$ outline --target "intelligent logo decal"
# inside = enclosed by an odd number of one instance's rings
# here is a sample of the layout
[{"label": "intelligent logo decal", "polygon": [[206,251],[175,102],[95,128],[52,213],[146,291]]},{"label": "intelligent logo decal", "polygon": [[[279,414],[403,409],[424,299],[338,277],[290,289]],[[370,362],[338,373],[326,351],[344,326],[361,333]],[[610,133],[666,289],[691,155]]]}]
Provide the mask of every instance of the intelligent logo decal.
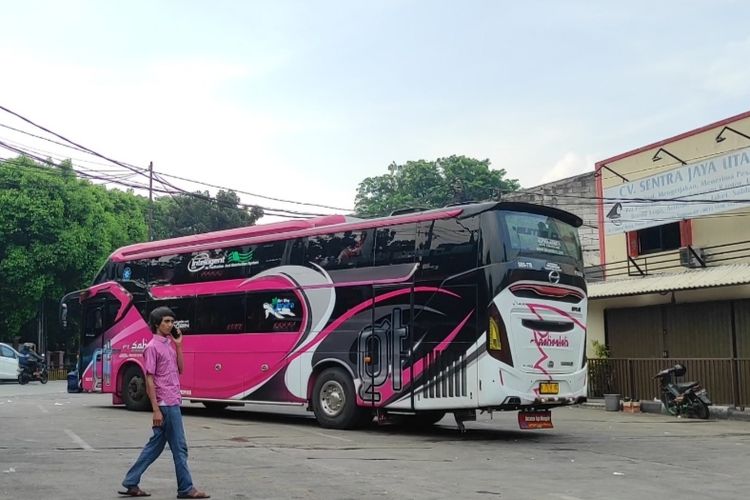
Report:
[{"label": "intelligent logo decal", "polygon": [[257,264],[258,260],[253,260],[255,254],[252,250],[244,253],[234,250],[218,257],[212,258],[208,252],[202,252],[195,255],[188,264],[188,271],[194,273],[205,270],[223,269]]}]

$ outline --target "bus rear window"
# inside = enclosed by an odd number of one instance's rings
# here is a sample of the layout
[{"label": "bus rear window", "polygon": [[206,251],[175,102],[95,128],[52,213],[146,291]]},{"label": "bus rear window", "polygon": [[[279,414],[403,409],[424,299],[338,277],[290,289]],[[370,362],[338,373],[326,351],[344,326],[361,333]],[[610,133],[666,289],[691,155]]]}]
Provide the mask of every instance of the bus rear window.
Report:
[{"label": "bus rear window", "polygon": [[577,260],[581,258],[581,251],[576,228],[553,218],[543,215],[521,212],[504,212],[503,218],[508,236],[510,247],[521,254],[542,254],[571,257]]}]

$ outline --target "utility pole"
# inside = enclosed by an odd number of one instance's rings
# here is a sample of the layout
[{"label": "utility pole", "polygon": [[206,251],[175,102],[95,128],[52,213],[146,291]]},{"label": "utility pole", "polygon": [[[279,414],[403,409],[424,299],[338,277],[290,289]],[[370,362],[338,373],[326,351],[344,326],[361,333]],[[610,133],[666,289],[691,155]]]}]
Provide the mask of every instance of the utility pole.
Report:
[{"label": "utility pole", "polygon": [[148,233],[148,237],[149,241],[153,241],[153,164],[152,160],[149,164],[149,210]]}]

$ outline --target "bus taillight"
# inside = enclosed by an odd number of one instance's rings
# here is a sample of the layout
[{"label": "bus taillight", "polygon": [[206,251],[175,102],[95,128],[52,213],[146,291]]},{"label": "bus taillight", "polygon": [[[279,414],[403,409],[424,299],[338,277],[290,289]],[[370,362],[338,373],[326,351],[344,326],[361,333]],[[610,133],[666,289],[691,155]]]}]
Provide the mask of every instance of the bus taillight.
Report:
[{"label": "bus taillight", "polygon": [[489,322],[487,332],[487,351],[492,357],[501,361],[513,367],[513,360],[507,333],[504,323],[495,305],[493,303],[489,309]]}]

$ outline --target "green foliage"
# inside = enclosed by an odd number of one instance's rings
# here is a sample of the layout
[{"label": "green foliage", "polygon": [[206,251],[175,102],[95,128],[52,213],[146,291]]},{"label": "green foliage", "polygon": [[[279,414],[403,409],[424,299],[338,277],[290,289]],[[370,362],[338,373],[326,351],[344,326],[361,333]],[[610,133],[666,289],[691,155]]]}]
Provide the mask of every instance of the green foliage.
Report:
[{"label": "green foliage", "polygon": [[387,215],[394,210],[411,207],[435,208],[450,204],[471,201],[478,201],[496,198],[499,192],[517,190],[520,184],[514,179],[505,179],[506,171],[502,169],[496,170],[490,169],[490,160],[478,160],[462,156],[452,156],[431,161],[409,161],[402,165],[393,164],[389,165],[387,174],[366,178],[359,184],[355,200],[355,210],[359,217],[370,217]]},{"label": "green foliage", "polygon": [[154,210],[154,239],[163,239],[220,230],[253,225],[263,214],[262,208],[258,207],[247,209],[241,206],[239,196],[233,191],[226,191],[220,190],[215,198],[211,198],[209,192],[196,192],[194,196],[186,194],[162,197],[156,200]]},{"label": "green foliage", "polygon": [[4,214],[0,221],[0,287],[0,339],[9,340],[19,332],[22,325],[34,317],[41,302],[59,299],[65,292],[81,288],[91,279],[113,249],[146,238],[146,226],[140,204],[132,194],[107,189],[76,178],[69,162],[63,164],[60,170],[38,164],[23,157],[0,162],[0,213]]},{"label": "green foliage", "polygon": [[605,344],[594,339],[591,342],[595,357],[601,359],[606,359],[610,357],[609,347]]},{"label": "green foliage", "polygon": [[[119,247],[148,239],[149,201],[144,197],[94,184],[77,178],[70,162],[64,162],[56,168],[46,166],[24,157],[0,161],[0,296],[0,340],[10,341],[21,332],[23,326],[35,318],[42,304],[47,312],[49,330],[55,332],[57,321],[49,317],[64,294],[87,286],[110,254]],[[154,204],[154,230],[156,239],[180,236],[253,224],[263,213],[259,207],[249,210],[239,206],[239,197],[232,191],[220,191],[213,200],[206,191],[202,200],[188,195],[158,198]]]}]

